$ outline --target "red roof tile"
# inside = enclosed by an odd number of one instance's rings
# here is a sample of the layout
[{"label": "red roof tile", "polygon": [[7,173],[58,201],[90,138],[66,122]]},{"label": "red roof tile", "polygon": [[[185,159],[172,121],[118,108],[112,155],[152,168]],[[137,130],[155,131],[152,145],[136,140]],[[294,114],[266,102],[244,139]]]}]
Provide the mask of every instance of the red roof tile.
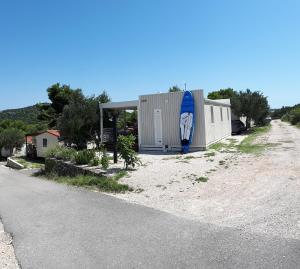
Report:
[{"label": "red roof tile", "polygon": [[55,136],[60,137],[60,132],[57,130],[47,130],[48,133]]},{"label": "red roof tile", "polygon": [[26,136],[27,140],[28,145],[29,144],[32,144],[32,141],[33,137],[31,136]]}]

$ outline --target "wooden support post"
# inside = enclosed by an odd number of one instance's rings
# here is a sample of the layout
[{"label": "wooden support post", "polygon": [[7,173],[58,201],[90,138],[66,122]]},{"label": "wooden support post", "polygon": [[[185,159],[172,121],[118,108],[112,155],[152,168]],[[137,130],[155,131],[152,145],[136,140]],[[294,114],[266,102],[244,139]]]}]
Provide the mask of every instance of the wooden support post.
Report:
[{"label": "wooden support post", "polygon": [[117,114],[115,113],[113,113],[113,151],[114,163],[117,163],[118,160],[117,155]]}]

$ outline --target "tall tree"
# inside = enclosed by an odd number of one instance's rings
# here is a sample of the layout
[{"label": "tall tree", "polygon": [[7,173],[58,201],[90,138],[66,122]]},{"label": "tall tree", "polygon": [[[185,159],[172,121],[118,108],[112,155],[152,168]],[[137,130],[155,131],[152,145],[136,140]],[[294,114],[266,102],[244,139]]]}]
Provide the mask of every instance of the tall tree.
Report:
[{"label": "tall tree", "polygon": [[61,132],[62,136],[67,143],[76,145],[78,149],[86,148],[87,142],[94,141],[99,146],[100,131],[99,118],[99,102],[110,101],[110,98],[105,91],[97,97],[86,97],[82,95],[75,95],[70,98],[69,104],[65,105],[62,113],[58,120],[58,127]]},{"label": "tall tree", "polygon": [[44,121],[47,121],[49,126],[51,128],[56,126],[58,117],[62,114],[64,107],[70,103],[71,98],[78,96],[78,97],[83,96],[81,89],[74,89],[76,90],[71,89],[69,85],[61,85],[57,83],[48,88],[47,91],[48,93],[48,97],[51,102],[50,104],[47,103],[39,104],[40,114],[37,118]]},{"label": "tall tree", "polygon": [[231,88],[227,88],[225,89],[221,89],[217,91],[210,92],[207,97],[208,97],[208,99],[216,100],[217,99],[230,99],[231,104],[231,108],[234,114],[235,114],[238,116],[239,116],[240,110],[240,105],[239,96],[238,92]]},{"label": "tall tree", "polygon": [[231,88],[227,88],[225,89],[221,89],[217,91],[210,92],[207,97],[210,99],[215,99],[213,100],[220,99],[229,99],[234,97],[237,96],[238,93],[233,89]]},{"label": "tall tree", "polygon": [[95,100],[100,103],[106,103],[111,102],[111,99],[105,89],[99,96],[95,97]]},{"label": "tall tree", "polygon": [[169,92],[179,92],[184,91],[176,85],[173,86],[169,88]]},{"label": "tall tree", "polygon": [[263,125],[264,123],[265,118],[268,116],[269,112],[269,106],[268,102],[267,97],[264,96],[262,92],[258,91],[256,91],[252,92],[249,88],[245,91],[240,91],[238,96],[240,104],[239,109],[236,113],[240,116],[244,116],[246,117],[246,121],[247,127],[250,127],[250,124],[251,120],[254,120],[255,124],[259,125]]},{"label": "tall tree", "polygon": [[260,125],[264,124],[264,120],[269,112],[269,107],[267,97],[264,96],[260,91],[256,91],[252,92],[252,91],[248,89],[245,91],[240,91],[238,92],[231,88],[221,89],[219,91],[215,91],[208,94],[208,99],[226,99],[230,98],[231,104],[231,108],[233,112],[236,116],[246,116],[246,121],[247,127],[250,127],[251,120],[254,120],[256,124]]}]

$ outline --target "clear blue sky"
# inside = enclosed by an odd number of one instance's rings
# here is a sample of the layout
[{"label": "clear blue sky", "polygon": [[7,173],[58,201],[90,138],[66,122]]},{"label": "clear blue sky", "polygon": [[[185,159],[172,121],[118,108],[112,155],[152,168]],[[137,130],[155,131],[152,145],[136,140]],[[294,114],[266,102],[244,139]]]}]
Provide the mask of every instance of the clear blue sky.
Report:
[{"label": "clear blue sky", "polygon": [[0,109],[20,107],[47,100],[46,90],[51,84],[59,82],[83,89],[86,95],[98,94],[105,88],[114,101],[136,99],[138,95],[163,91],[175,84],[182,87],[186,81],[188,89],[202,88],[207,92],[221,88],[232,87],[237,90],[251,89],[263,91],[269,98],[271,107],[294,104],[300,101],[300,1],[258,0],[245,1],[237,0],[210,1],[126,0],[97,0],[0,0]]}]

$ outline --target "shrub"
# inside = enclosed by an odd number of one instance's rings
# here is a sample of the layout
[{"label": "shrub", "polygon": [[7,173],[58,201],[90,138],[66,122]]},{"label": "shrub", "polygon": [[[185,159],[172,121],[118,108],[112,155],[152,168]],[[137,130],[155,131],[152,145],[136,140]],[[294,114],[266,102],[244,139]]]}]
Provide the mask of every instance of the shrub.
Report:
[{"label": "shrub", "polygon": [[296,125],[298,123],[300,123],[300,108],[297,108],[293,109],[290,113],[290,120],[291,124]]},{"label": "shrub", "polygon": [[59,151],[58,152],[57,158],[60,159],[67,161],[73,161],[76,154],[76,150],[72,148],[61,147],[61,150]]},{"label": "shrub", "polygon": [[45,154],[47,158],[57,158],[58,152],[60,149],[60,148],[58,145],[57,147],[53,147],[47,150],[46,154]]},{"label": "shrub", "polygon": [[135,138],[132,134],[127,136],[120,135],[118,138],[117,144],[120,155],[120,157],[124,160],[124,164],[127,171],[128,167],[128,166],[132,166],[134,168],[136,165],[141,163],[140,159],[138,158],[136,153],[133,149],[133,147],[135,142]]},{"label": "shrub", "polygon": [[298,125],[296,124],[300,123],[300,108],[298,107],[299,108],[295,108],[290,111],[283,116],[282,116],[281,120],[284,121],[288,121],[293,125]]},{"label": "shrub", "polygon": [[49,158],[55,158],[60,160],[69,161],[73,161],[75,157],[76,151],[75,149],[71,148],[64,147],[58,146],[57,147],[51,148],[47,151],[46,156]]},{"label": "shrub", "polygon": [[76,164],[80,165],[84,165],[89,164],[94,158],[95,160],[95,151],[91,150],[81,150],[83,151],[78,151],[74,159]]},{"label": "shrub", "polygon": [[281,120],[286,122],[289,121],[289,116],[290,115],[286,114],[282,116],[281,119]]},{"label": "shrub", "polygon": [[102,150],[102,155],[101,160],[100,162],[103,169],[107,169],[109,166],[109,158],[105,149]]},{"label": "shrub", "polygon": [[96,156],[94,156],[96,157],[92,159],[89,164],[92,166],[98,166],[100,162],[99,158]]}]

